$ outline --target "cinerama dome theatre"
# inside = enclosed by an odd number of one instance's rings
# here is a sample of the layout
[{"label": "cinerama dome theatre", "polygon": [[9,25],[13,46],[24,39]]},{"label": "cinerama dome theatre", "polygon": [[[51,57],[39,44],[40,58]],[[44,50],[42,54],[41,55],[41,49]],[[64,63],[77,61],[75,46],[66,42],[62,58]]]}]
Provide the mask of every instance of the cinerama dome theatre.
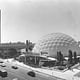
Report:
[{"label": "cinerama dome theatre", "polygon": [[[38,53],[41,55],[45,55],[53,57],[56,57],[57,56],[57,52],[60,51],[62,51],[60,52],[64,55],[62,56],[68,56],[69,50],[71,50],[74,54],[75,50],[78,56],[80,53],[80,49],[78,44],[77,41],[76,41],[71,37],[65,34],[61,33],[52,33],[47,35],[46,35],[41,38],[35,45],[33,51],[34,52]],[[48,53],[46,54],[41,54],[42,53]]]}]

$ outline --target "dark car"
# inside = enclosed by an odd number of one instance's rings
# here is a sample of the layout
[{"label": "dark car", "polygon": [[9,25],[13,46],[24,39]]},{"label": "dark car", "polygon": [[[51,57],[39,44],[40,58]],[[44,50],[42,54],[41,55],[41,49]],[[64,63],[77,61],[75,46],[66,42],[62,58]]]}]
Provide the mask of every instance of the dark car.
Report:
[{"label": "dark car", "polygon": [[3,63],[1,63],[0,65],[1,67],[5,67],[7,66]]},{"label": "dark car", "polygon": [[32,77],[36,77],[36,76],[35,72],[31,71],[30,70],[27,74]]},{"label": "dark car", "polygon": [[8,75],[7,71],[3,69],[1,69],[0,72],[0,76],[3,78],[7,77]]},{"label": "dark car", "polygon": [[12,66],[13,69],[18,69],[18,67],[16,66]]},{"label": "dark car", "polygon": [[2,61],[0,61],[0,63],[5,63]]}]

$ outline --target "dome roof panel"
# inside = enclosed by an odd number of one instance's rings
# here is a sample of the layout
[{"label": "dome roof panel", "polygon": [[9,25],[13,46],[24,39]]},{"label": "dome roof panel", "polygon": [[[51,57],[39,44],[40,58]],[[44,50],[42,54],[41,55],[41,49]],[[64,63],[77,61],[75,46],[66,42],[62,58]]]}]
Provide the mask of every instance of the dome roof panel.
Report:
[{"label": "dome roof panel", "polygon": [[[34,49],[38,50],[38,51],[44,51],[45,50],[46,51],[54,49],[54,48],[62,47],[62,46],[66,48],[66,46],[68,47],[69,45],[74,45],[75,46],[77,42],[71,37],[67,35],[62,33],[52,33],[44,36],[36,44],[33,50],[34,51]],[[36,48],[35,48],[36,47]]]}]

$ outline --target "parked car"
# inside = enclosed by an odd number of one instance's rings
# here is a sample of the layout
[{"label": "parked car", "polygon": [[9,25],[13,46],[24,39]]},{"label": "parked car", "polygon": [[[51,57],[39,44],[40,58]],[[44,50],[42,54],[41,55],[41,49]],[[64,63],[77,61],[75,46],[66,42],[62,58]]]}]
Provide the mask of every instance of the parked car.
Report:
[{"label": "parked car", "polygon": [[32,77],[36,77],[36,76],[35,72],[31,71],[30,70],[27,74]]},{"label": "parked car", "polygon": [[6,67],[5,63],[1,63],[0,66],[2,67]]},{"label": "parked car", "polygon": [[12,66],[13,69],[18,69],[18,67],[16,66]]},{"label": "parked car", "polygon": [[1,69],[0,72],[0,76],[3,78],[7,77],[8,75],[7,71],[3,69]]},{"label": "parked car", "polygon": [[0,63],[5,63],[2,61],[0,61]]}]

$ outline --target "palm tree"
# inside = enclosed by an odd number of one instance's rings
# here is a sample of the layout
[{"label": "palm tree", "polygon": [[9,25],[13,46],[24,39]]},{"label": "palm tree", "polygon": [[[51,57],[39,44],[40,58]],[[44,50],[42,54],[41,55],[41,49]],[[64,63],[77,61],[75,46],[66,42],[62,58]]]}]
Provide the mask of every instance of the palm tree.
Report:
[{"label": "palm tree", "polygon": [[29,51],[33,51],[32,50],[34,46],[34,44],[28,40],[26,40],[26,49],[25,60],[25,64],[26,62],[26,54],[29,54]]},{"label": "palm tree", "polygon": [[78,63],[77,62],[77,54],[78,53],[74,52],[74,64]]},{"label": "palm tree", "polygon": [[62,53],[61,52],[60,50],[58,53],[57,51],[57,59],[60,65],[64,64],[63,63],[64,58]]},{"label": "palm tree", "polygon": [[31,51],[32,51],[33,48],[35,44],[34,44],[28,40],[26,40],[26,52]]},{"label": "palm tree", "polygon": [[72,52],[73,51],[69,50],[68,60],[69,64],[72,64]]}]

